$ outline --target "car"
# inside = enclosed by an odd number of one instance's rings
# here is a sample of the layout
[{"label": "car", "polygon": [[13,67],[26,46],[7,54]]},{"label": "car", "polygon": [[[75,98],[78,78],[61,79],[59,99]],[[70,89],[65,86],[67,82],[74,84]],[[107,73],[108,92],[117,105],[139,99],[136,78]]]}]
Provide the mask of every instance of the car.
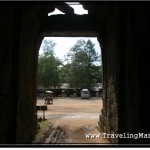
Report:
[{"label": "car", "polygon": [[89,90],[87,89],[82,89],[81,94],[81,98],[84,99],[89,99],[90,97]]}]

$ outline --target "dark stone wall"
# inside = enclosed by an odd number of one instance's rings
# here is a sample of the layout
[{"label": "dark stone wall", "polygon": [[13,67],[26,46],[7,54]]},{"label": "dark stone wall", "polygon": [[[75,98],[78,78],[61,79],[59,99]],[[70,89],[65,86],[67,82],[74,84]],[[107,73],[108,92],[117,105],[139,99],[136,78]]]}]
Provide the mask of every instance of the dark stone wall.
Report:
[{"label": "dark stone wall", "polygon": [[150,123],[148,122],[149,114],[149,104],[148,106],[149,98],[149,93],[150,89],[149,87],[150,83],[149,76],[150,78],[149,67],[149,40],[150,30],[149,26],[150,26],[149,20],[150,16],[150,10],[148,6],[146,4],[145,8],[143,5],[142,10],[137,10],[138,17],[137,15],[136,19],[138,23],[138,26],[136,27],[136,31],[138,31],[135,38],[137,39],[135,40],[139,43],[137,48],[139,52],[139,64],[138,62],[139,70],[139,81],[140,101],[139,106],[140,104],[140,114],[139,118],[140,122],[140,126],[142,127],[142,132],[144,128],[144,130],[148,130],[149,133],[150,131]]},{"label": "dark stone wall", "polygon": [[0,143],[15,143],[16,141],[15,136],[16,138],[16,131],[17,127],[16,125],[17,117],[16,119],[17,109],[17,102],[18,98],[17,96],[18,80],[18,63],[19,59],[18,54],[19,49],[18,48],[18,43],[20,31],[18,29],[19,25],[18,22],[18,18],[20,18],[20,14],[18,9],[17,9],[15,5],[7,6],[7,12],[6,10],[6,6],[4,5],[0,5],[0,21],[1,19],[0,27],[0,31],[1,35],[0,40],[0,71],[0,101]]},{"label": "dark stone wall", "polygon": [[[148,46],[149,25],[148,21],[150,17],[149,12],[149,7],[140,3],[136,4],[132,3],[131,5],[127,4],[121,5],[117,3],[116,4],[111,14],[107,19],[105,23],[105,27],[102,36],[99,36],[99,40],[102,45],[103,75],[103,83],[104,87],[103,94],[103,108],[101,112],[100,118],[99,125],[102,131],[108,133],[126,133],[137,134],[142,132],[149,133],[149,124],[146,119],[149,118],[149,108],[147,104],[148,90],[146,87],[145,82],[149,85],[147,68],[148,60]],[[149,143],[149,140],[128,138],[124,139],[122,138],[117,139],[109,139],[111,143],[132,143]]]},{"label": "dark stone wall", "polygon": [[[142,29],[137,29],[138,24],[139,24],[138,20],[139,14],[137,14],[137,10],[141,10],[142,8],[143,7],[139,6],[124,5],[117,9],[120,11],[119,18],[120,18],[119,23],[119,37],[121,37],[119,41],[118,45],[120,49],[120,69],[119,74],[120,78],[119,87],[119,99],[118,103],[119,109],[118,107],[119,113],[118,111],[119,117],[119,133],[128,133],[135,134],[140,132],[139,119],[140,112],[139,97],[140,92],[139,89],[139,65],[138,67],[139,59],[139,52],[137,40],[138,32]],[[120,144],[121,143],[138,143],[137,140],[133,139],[119,139]]]},{"label": "dark stone wall", "polygon": [[36,43],[38,35],[40,25],[39,21],[37,17],[33,12],[18,6],[19,5],[14,5],[1,5],[1,10],[0,17],[2,21],[0,25],[1,38],[0,43],[0,63],[1,67],[0,82],[1,89],[0,96],[0,143],[27,143],[31,142],[33,136],[34,136],[36,129],[36,118],[35,114],[36,94],[36,75],[37,65],[35,60],[38,56],[38,52],[36,48]]},{"label": "dark stone wall", "polygon": [[[146,81],[148,85],[147,78],[143,78],[146,74],[148,75],[147,71],[142,69],[147,66],[146,60],[147,62],[148,56],[147,52],[148,46],[149,48],[147,39],[149,34],[149,25],[148,21],[150,17],[149,12],[149,6],[142,3],[138,3],[135,5],[130,5],[118,6],[119,14],[119,35],[120,39],[119,40],[118,47],[120,50],[120,65],[119,72],[120,82],[118,82],[119,87],[118,92],[119,92],[118,107],[118,114],[119,120],[118,125],[119,133],[128,133],[137,134],[143,132],[143,126],[141,126],[141,123],[147,125],[147,119],[149,115],[147,109],[148,111],[147,100],[147,90],[145,90],[146,84]],[[144,139],[119,139],[119,143],[137,143],[148,142]],[[141,120],[141,115],[146,119]],[[150,129],[150,125],[149,127],[146,129]]]},{"label": "dark stone wall", "polygon": [[[118,133],[118,85],[119,58],[117,45],[118,39],[118,23],[117,25],[118,19],[118,15],[115,10],[111,9],[111,15],[107,16],[107,18],[105,21],[103,29],[100,33],[98,39],[101,45],[102,53],[103,74],[103,98],[102,96],[103,104],[103,108],[101,111],[99,122],[99,126],[102,132],[105,133],[111,134]],[[110,138],[109,141],[112,143],[117,143],[118,141],[118,139],[114,139]]]},{"label": "dark stone wall", "polygon": [[38,55],[38,51],[36,48],[36,43],[38,36],[40,25],[40,23],[37,16],[33,12],[29,10],[29,11],[22,12],[22,18],[20,27],[21,33],[20,32],[19,51],[19,60],[18,69],[19,73],[18,78],[18,92],[17,113],[17,137],[16,141],[19,143],[27,143],[31,142],[31,138],[34,136],[36,129],[36,118],[35,114],[36,98],[36,77],[37,65],[35,60],[37,59]]}]

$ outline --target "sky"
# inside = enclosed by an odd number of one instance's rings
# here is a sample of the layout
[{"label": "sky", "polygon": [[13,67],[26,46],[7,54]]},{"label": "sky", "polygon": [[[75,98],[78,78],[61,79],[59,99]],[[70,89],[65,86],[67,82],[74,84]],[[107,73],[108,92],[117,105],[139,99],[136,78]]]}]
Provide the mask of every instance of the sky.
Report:
[{"label": "sky", "polygon": [[[64,58],[64,54],[65,55],[69,52],[70,48],[74,46],[77,42],[77,40],[82,39],[84,39],[86,42],[89,38],[95,45],[95,49],[97,53],[98,51],[98,54],[101,54],[101,50],[98,42],[96,37],[45,37],[44,39],[52,40],[55,44],[56,42],[56,46],[54,48],[54,52],[59,59],[63,59]],[[40,49],[39,53],[40,55],[43,51],[42,50],[42,43]]]},{"label": "sky", "polygon": [[[57,44],[56,45],[54,48],[54,52],[58,58],[63,60],[64,56],[65,55],[69,52],[70,48],[74,46],[77,42],[77,40],[82,39],[84,39],[86,42],[89,38],[95,45],[95,49],[97,53],[98,51],[98,54],[101,54],[101,51],[100,46],[98,42],[96,37],[46,37],[43,39],[49,39],[53,41],[53,42]],[[82,5],[72,5],[68,4],[74,9],[74,13],[80,15],[84,14],[88,14],[88,11],[83,9]],[[48,14],[48,16],[52,15],[61,14],[65,14],[63,13],[57,9],[55,9],[54,12]],[[39,51],[39,54],[43,53],[42,52],[42,43]]]},{"label": "sky", "polygon": [[[84,14],[88,14],[88,11],[84,9],[82,5],[74,4],[75,5],[71,4],[68,3],[70,7],[71,6],[74,10],[74,13],[80,15]],[[52,13],[47,14],[49,15],[48,16],[52,15],[61,14],[66,14],[60,11],[56,8],[55,9]],[[70,1],[70,3],[71,3],[71,2]],[[77,3],[77,2],[76,1],[76,3]]]}]

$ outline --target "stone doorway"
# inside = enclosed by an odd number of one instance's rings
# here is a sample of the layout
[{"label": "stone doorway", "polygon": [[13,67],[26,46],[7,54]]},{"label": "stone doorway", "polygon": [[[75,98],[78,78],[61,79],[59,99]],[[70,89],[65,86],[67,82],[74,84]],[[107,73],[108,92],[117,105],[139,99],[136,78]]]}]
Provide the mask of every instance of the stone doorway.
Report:
[{"label": "stone doorway", "polygon": [[[103,106],[101,97],[97,97],[94,95],[88,100],[89,99],[82,100],[81,97],[66,97],[62,98],[58,96],[54,98],[54,104],[55,106],[50,105],[49,104],[48,109],[46,112],[46,118],[47,118],[49,122],[54,123],[54,125],[57,125],[62,126],[67,129],[69,133],[68,134],[72,137],[68,137],[70,138],[69,141],[66,138],[67,142],[65,143],[79,143],[90,144],[91,142],[97,144],[103,143],[107,143],[108,141],[105,139],[100,139],[100,138],[92,140],[86,139],[85,134],[88,132],[93,132],[94,137],[96,134],[99,135],[99,128],[98,123],[100,110],[101,110]],[[44,98],[39,100],[41,100],[42,101],[37,100],[37,105],[44,104]],[[75,134],[77,135],[76,136],[72,135],[77,131],[79,132]],[[40,115],[41,118],[42,116],[42,112],[39,112],[41,113],[37,115]],[[80,137],[83,137],[79,140],[80,139],[76,139]],[[76,127],[76,122],[78,122],[78,124]],[[53,42],[57,43],[57,40]],[[82,109],[80,105],[82,105],[83,108]],[[91,108],[95,108],[94,110]],[[81,39],[83,38],[82,36]],[[97,105],[97,110],[96,108]],[[58,108],[58,113],[57,111]],[[66,110],[69,109],[68,111]],[[88,129],[83,129],[86,128]],[[53,108],[53,112],[52,110]]]}]

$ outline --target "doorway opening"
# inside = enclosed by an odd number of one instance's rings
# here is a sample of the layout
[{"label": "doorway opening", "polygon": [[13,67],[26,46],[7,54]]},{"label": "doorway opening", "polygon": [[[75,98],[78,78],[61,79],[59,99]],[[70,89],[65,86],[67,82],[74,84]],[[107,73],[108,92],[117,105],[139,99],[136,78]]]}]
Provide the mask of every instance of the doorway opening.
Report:
[{"label": "doorway opening", "polygon": [[[99,139],[100,133],[98,124],[99,118],[100,113],[103,106],[102,97],[102,73],[101,50],[100,45],[96,37],[45,37],[43,40],[39,51],[38,64],[37,102],[37,106],[42,105],[48,106],[45,112],[44,120],[45,118],[49,124],[53,124],[55,127],[59,126],[63,128],[68,136],[68,138],[62,138],[57,140],[57,142],[62,143],[99,143],[107,143],[108,141]],[[51,105],[45,103],[44,98],[45,100],[46,91],[51,91],[53,96],[53,104]],[[89,97],[82,97],[82,92],[83,88],[88,90]],[[38,111],[38,118],[42,119],[42,111]]]}]

